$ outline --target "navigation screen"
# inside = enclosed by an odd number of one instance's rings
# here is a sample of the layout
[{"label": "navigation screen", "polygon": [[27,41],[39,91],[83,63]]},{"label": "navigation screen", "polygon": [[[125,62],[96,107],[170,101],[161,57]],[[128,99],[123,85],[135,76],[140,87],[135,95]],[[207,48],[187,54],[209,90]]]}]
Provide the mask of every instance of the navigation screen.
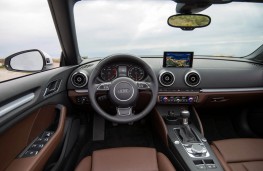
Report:
[{"label": "navigation screen", "polygon": [[188,68],[192,67],[193,57],[193,52],[164,52],[164,56],[163,67],[171,67],[184,68]]}]

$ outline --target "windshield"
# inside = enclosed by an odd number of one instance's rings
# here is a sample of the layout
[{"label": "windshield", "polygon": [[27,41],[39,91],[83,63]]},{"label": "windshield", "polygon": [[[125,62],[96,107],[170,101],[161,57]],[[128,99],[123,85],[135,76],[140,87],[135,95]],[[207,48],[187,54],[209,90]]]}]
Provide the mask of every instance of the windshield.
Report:
[{"label": "windshield", "polygon": [[109,1],[95,0],[90,1],[80,1],[75,4],[74,11],[76,30],[77,37],[80,55],[83,57],[104,57],[116,53],[129,53],[141,56],[162,56],[164,51],[193,51],[195,55],[223,56],[234,57],[243,57],[248,55],[255,51],[263,42],[263,4],[255,3],[231,3],[227,4],[213,5],[200,13],[209,15],[212,20],[209,26],[202,28],[198,28],[192,31],[184,31],[179,28],[168,27],[167,20],[170,16],[175,14],[176,3],[174,1],[148,0],[123,1],[113,0]]}]

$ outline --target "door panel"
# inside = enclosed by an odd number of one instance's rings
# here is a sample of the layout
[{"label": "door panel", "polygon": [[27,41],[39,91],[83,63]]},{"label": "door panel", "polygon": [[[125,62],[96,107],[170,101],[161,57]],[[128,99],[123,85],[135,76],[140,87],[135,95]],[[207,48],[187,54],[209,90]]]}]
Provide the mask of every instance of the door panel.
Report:
[{"label": "door panel", "polygon": [[[60,105],[60,106],[56,107],[60,109],[59,116],[59,121],[57,127],[57,128],[54,133],[48,141],[40,151],[35,155],[31,157],[29,157],[15,158],[11,163],[6,170],[9,171],[26,170],[24,171],[35,170],[43,170],[43,168],[45,164],[55,149],[61,141],[62,140],[65,122],[66,116],[66,109],[65,107]],[[43,126],[47,126],[49,122],[46,122],[46,124],[41,123],[45,121],[40,119],[44,117],[40,115],[50,115],[49,117],[51,120],[44,118],[49,121],[54,120],[56,112],[55,110],[55,106],[49,106],[50,111],[47,109],[42,110],[41,114],[37,114],[37,117],[32,124],[32,128],[35,125],[40,124],[41,126],[35,126],[38,127],[34,132],[34,134],[37,134],[37,136],[33,138],[34,137],[30,134],[29,138],[30,137],[34,139],[42,132],[45,130],[44,127],[40,127]],[[49,114],[45,112],[45,111],[52,112]],[[26,142],[31,144],[31,141]],[[41,132],[39,131],[42,130]]]},{"label": "door panel", "polygon": [[[17,100],[27,95],[32,93],[34,94],[34,98],[28,102],[10,111],[6,114],[0,117],[0,133],[4,132],[7,128],[11,126],[23,118],[28,114],[31,113],[42,105],[46,103],[59,104],[63,104],[67,103],[68,99],[64,97],[57,97],[66,92],[66,85],[69,75],[75,67],[61,67],[56,69],[55,69],[35,74],[16,79],[1,83],[0,84],[0,108],[7,105],[12,103]],[[51,82],[56,80],[61,80],[58,90],[47,96],[44,96],[47,88]]]},{"label": "door panel", "polygon": [[[0,109],[6,109],[11,106],[11,110],[2,113],[0,117],[0,171],[5,170],[42,170],[45,164],[63,138],[66,115],[66,109],[70,110],[71,104],[68,98],[66,88],[67,81],[70,74],[75,67],[62,67],[59,68],[39,73],[0,83]],[[38,139],[52,125],[53,130],[52,135],[35,156],[28,157],[21,157]],[[55,84],[55,91],[50,92],[46,97],[47,88],[52,88],[52,83],[57,80],[59,80],[59,84]],[[20,103],[24,98],[31,94],[30,99],[22,103]],[[57,126],[53,125],[57,122]]]},{"label": "door panel", "polygon": [[2,134],[0,136],[0,152],[1,150],[0,159],[1,163],[0,168],[0,170],[3,170],[9,166],[12,161],[17,157],[19,153],[21,153],[24,148],[29,145],[32,141],[52,124],[55,120],[56,112],[55,107],[54,105],[50,105],[41,108],[31,114],[22,120],[17,123]]}]

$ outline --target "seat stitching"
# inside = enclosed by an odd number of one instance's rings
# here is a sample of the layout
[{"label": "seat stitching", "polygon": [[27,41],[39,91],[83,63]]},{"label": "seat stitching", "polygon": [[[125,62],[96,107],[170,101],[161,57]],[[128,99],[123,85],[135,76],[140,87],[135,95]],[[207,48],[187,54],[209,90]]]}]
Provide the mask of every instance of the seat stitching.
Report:
[{"label": "seat stitching", "polygon": [[157,167],[158,171],[160,171],[159,164],[158,156],[158,152],[156,150],[156,155]]},{"label": "seat stitching", "polygon": [[220,154],[226,163],[228,163],[219,149],[214,142],[213,145]]},{"label": "seat stitching", "polygon": [[233,162],[229,162],[227,163],[234,164],[241,163],[248,162],[246,163],[253,162],[263,162],[263,160],[251,160],[247,161],[241,161]]},{"label": "seat stitching", "polygon": [[242,165],[245,169],[245,170],[250,171],[248,169],[244,164],[243,162]]},{"label": "seat stitching", "polygon": [[94,170],[93,169],[93,158],[91,154],[91,164],[90,171]]}]

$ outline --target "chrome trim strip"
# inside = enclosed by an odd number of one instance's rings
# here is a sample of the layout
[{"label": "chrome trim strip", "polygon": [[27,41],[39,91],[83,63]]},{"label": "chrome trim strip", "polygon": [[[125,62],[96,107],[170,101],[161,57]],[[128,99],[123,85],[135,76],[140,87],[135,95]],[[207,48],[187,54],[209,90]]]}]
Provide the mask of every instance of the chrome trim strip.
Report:
[{"label": "chrome trim strip", "polygon": [[88,89],[81,89],[79,90],[75,90],[75,92],[80,93],[88,93],[89,92]]},{"label": "chrome trim strip", "polygon": [[0,117],[4,116],[5,115],[9,112],[18,108],[34,99],[35,95],[34,93],[31,93],[27,95],[22,97],[7,104],[1,107],[0,108]]},{"label": "chrome trim strip", "polygon": [[263,87],[260,87],[256,88],[233,88],[217,89],[204,89],[200,90],[200,92],[209,93],[225,92],[246,92],[259,91],[263,91]]}]

